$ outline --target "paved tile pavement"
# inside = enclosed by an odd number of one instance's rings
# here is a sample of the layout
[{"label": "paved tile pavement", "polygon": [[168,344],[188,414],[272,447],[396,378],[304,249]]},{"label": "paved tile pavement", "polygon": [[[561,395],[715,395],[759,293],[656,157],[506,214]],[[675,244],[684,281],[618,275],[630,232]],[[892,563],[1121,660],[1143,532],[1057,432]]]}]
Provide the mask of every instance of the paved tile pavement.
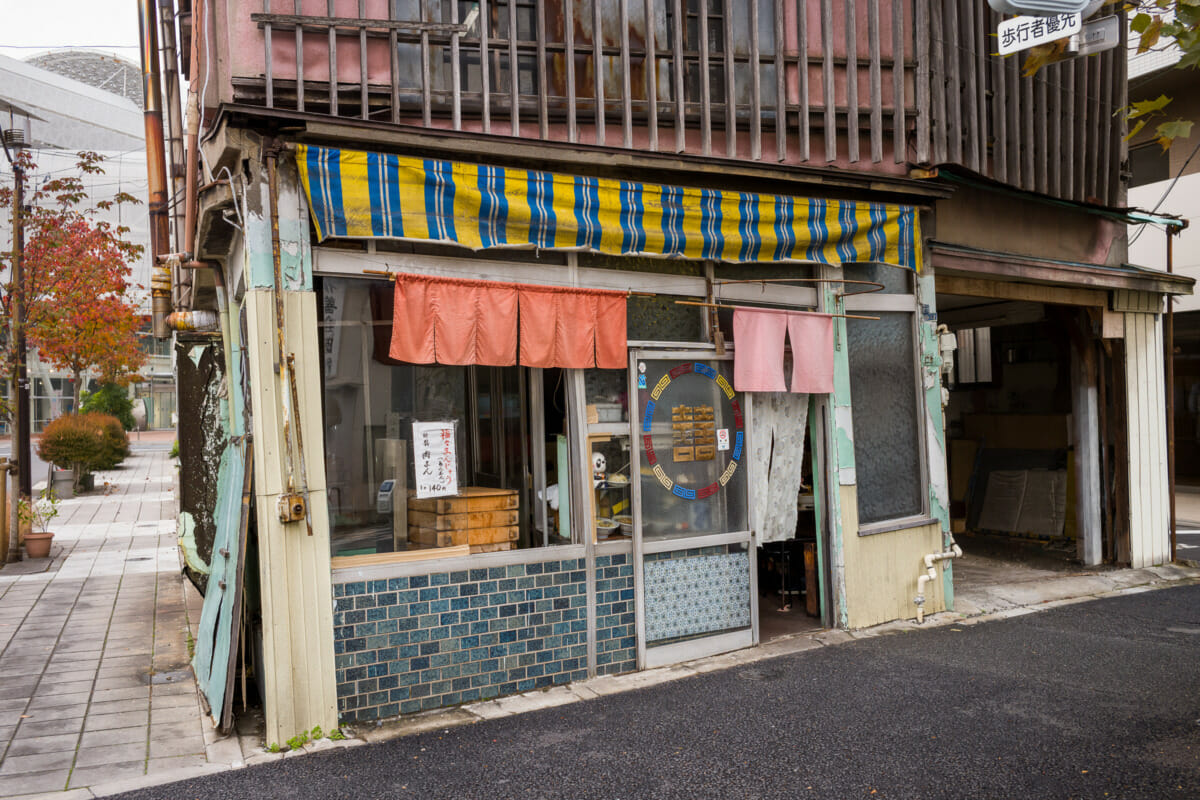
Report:
[{"label": "paved tile pavement", "polygon": [[188,664],[189,623],[198,620],[200,598],[182,578],[175,538],[175,465],[163,448],[136,450],[119,469],[98,475],[96,492],[60,503],[51,557],[6,565],[0,572],[0,797],[69,789],[127,779],[144,779],[196,768],[238,766],[242,755],[235,737],[223,747],[203,715]]}]

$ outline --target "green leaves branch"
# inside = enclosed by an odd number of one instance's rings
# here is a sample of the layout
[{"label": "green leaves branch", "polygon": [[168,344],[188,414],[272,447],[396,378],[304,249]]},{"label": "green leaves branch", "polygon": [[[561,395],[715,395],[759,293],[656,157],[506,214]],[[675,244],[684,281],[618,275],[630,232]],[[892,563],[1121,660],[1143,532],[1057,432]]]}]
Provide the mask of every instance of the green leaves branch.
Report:
[{"label": "green leaves branch", "polygon": [[[1138,36],[1138,54],[1145,53],[1157,48],[1173,45],[1179,49],[1181,57],[1175,68],[1186,69],[1200,69],[1200,0],[1144,0],[1126,3],[1126,11],[1133,14],[1130,23],[1130,30]],[[1126,142],[1139,134],[1149,124],[1161,116],[1166,116],[1165,110],[1173,99],[1164,94],[1155,99],[1134,102],[1119,111],[1132,126],[1126,137]],[[1190,137],[1194,121],[1178,119],[1158,122],[1154,128],[1155,140],[1166,151],[1176,140]]]}]

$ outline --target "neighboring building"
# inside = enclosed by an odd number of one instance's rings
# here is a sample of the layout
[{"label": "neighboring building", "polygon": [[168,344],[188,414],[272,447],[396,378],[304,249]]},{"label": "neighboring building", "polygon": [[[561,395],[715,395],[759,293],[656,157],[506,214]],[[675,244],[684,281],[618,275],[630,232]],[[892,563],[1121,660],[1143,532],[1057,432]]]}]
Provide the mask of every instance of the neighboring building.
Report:
[{"label": "neighboring building", "polygon": [[[1172,238],[1172,271],[1195,279],[1200,278],[1200,155],[1200,92],[1196,89],[1197,70],[1175,68],[1179,51],[1139,55],[1131,59],[1130,101],[1153,100],[1165,94],[1173,99],[1162,117],[1153,121],[1129,143],[1130,204],[1187,220],[1188,226]],[[1176,479],[1179,484],[1200,487],[1200,299],[1195,295],[1177,298],[1174,303],[1174,420]],[[1163,227],[1147,225],[1131,230],[1130,259],[1157,269],[1167,269],[1167,237]],[[1158,121],[1185,119],[1196,123],[1189,138],[1177,140],[1167,152],[1154,140],[1152,132]]]},{"label": "neighboring building", "polygon": [[[140,106],[140,68],[115,56],[87,51],[49,52],[24,62],[0,56],[0,103],[13,105],[27,113],[6,115],[0,127],[23,129],[38,168],[29,178],[31,184],[73,169],[83,149],[103,154],[103,174],[81,176],[90,198],[104,200],[121,191],[143,198],[147,191],[144,128]],[[145,345],[150,357],[141,372],[144,378],[133,387],[135,398],[144,400],[148,428],[174,427],[174,383],[170,348],[146,335]],[[33,350],[30,355],[32,429],[39,432],[49,420],[72,410],[73,392],[70,374],[42,363]],[[100,219],[130,227],[129,239],[146,245],[146,251],[132,267],[131,282],[138,287],[133,294],[149,309],[147,288],[150,281],[149,235],[145,205],[127,205],[96,213]],[[6,163],[0,177],[9,184],[13,177]],[[138,77],[138,92],[128,91],[131,77]],[[4,218],[5,242],[9,241],[10,220]],[[58,73],[63,72],[95,83],[86,83]]]},{"label": "neighboring building", "polygon": [[[222,330],[181,340],[180,376],[190,433],[181,432],[185,538],[194,536],[208,591],[194,666],[217,721],[227,726],[239,628],[265,703],[268,742],[320,725],[365,721],[749,646],[805,624],[854,629],[952,607],[954,579],[948,560],[927,571],[924,559],[953,549],[952,527],[1074,536],[1082,563],[1158,564],[1168,560],[1160,315],[1164,294],[1191,292],[1191,281],[1126,264],[1123,159],[1124,52],[1052,65],[1033,80],[988,52],[998,18],[974,1],[579,4],[434,4],[389,20],[387,3],[367,3],[366,17],[332,22],[314,0],[301,22],[245,1],[213,5],[190,84],[205,75],[196,307],[224,313]],[[773,611],[802,583],[815,620]],[[943,356],[957,337],[961,364],[943,409]]]}]

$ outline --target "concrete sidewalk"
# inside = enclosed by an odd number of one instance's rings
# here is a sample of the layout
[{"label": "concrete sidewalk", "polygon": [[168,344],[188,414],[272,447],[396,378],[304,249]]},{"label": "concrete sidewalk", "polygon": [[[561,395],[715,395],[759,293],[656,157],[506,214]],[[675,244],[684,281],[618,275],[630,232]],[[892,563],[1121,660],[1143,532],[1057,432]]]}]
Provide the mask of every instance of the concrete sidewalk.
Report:
[{"label": "concrete sidewalk", "polygon": [[61,502],[51,557],[6,565],[0,572],[0,796],[24,795],[126,780],[157,782],[199,769],[228,769],[242,762],[236,739],[218,743],[203,717],[189,665],[189,615],[175,539],[175,467],[164,448],[137,448],[134,452],[118,470],[98,474],[95,493]]}]

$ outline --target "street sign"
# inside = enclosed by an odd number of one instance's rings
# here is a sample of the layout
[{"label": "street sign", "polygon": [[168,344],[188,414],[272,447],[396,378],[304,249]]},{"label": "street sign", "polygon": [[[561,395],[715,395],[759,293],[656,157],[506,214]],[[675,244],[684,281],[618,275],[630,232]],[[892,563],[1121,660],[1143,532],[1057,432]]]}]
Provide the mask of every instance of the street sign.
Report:
[{"label": "street sign", "polygon": [[1059,14],[1051,16],[1020,16],[1004,20],[999,23],[997,31],[1000,55],[1005,55],[1064,38],[1080,33],[1083,28],[1081,14]]},{"label": "street sign", "polygon": [[1078,36],[1073,38],[1072,42],[1068,45],[1068,52],[1077,56],[1085,56],[1111,49],[1119,45],[1121,29],[1120,20],[1116,15],[1111,15],[1087,22]]}]

